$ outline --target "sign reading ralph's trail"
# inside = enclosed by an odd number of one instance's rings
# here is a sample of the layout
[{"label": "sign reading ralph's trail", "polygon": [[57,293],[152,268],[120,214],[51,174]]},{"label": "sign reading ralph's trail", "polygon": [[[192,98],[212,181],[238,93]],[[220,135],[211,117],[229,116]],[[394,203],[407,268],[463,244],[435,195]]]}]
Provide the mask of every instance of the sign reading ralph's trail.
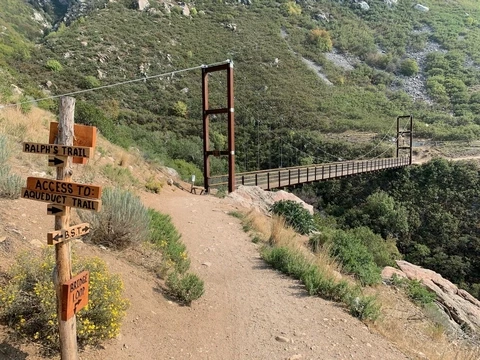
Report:
[{"label": "sign reading ralph's trail", "polygon": [[93,149],[89,147],[72,146],[49,144],[34,143],[28,142],[23,142],[23,152],[29,153],[40,154],[64,156],[72,156],[84,158],[90,158],[93,153]]}]

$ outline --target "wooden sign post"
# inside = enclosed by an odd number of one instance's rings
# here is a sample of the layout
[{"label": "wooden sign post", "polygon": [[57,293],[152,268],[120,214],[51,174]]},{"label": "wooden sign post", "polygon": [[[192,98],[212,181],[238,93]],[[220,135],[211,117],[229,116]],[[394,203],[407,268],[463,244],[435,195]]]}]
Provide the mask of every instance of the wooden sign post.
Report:
[{"label": "wooden sign post", "polygon": [[27,142],[23,143],[23,151],[28,153],[49,155],[48,165],[56,167],[56,180],[34,177],[28,177],[26,187],[22,188],[22,198],[45,202],[49,203],[46,214],[55,215],[55,231],[47,233],[47,241],[49,245],[55,245],[56,263],[56,270],[54,274],[54,281],[57,297],[57,315],[59,326],[60,350],[61,360],[78,360],[76,325],[76,313],[88,304],[89,274],[86,270],[72,279],[71,256],[71,244],[70,240],[84,235],[90,231],[90,226],[87,222],[70,227],[70,216],[71,206],[87,210],[100,211],[102,189],[98,186],[75,183],[71,182],[72,172],[72,161],[84,165],[89,157],[93,156],[96,139],[96,127],[74,125],[74,113],[75,99],[70,97],[61,97],[60,102],[59,123],[51,123],[50,129],[49,144],[44,144]]}]

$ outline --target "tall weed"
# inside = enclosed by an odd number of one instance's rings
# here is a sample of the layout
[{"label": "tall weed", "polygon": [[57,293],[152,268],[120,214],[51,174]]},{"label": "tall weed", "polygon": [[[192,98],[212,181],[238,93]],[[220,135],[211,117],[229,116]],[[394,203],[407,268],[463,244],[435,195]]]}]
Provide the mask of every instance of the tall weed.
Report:
[{"label": "tall weed", "polygon": [[8,140],[5,136],[0,134],[0,197],[5,198],[14,199],[20,197],[21,188],[23,185],[23,181],[21,177],[17,175],[10,172],[10,168],[7,161],[10,155],[10,152],[8,148]]}]

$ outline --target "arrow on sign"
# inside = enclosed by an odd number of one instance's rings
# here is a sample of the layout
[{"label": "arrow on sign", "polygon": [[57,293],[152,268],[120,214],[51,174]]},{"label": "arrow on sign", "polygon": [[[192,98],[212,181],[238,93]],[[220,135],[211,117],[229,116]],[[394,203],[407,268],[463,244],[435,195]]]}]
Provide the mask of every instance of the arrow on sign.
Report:
[{"label": "arrow on sign", "polygon": [[52,204],[49,204],[47,207],[47,214],[50,215],[55,215],[60,216],[64,214],[64,212],[65,208],[61,206],[57,206]]},{"label": "arrow on sign", "polygon": [[85,226],[82,230],[82,232],[86,234],[89,230],[90,228],[87,226]]},{"label": "arrow on sign", "polygon": [[79,299],[74,305],[74,309],[73,311],[75,315],[77,312],[77,306],[81,303],[82,299]]},{"label": "arrow on sign", "polygon": [[56,167],[64,165],[65,161],[66,160],[62,157],[61,157],[51,156],[53,157],[49,157],[48,161],[48,165],[50,166],[54,166]]},{"label": "arrow on sign", "polygon": [[57,241],[57,242],[64,237],[63,236],[62,234],[56,234],[53,238],[53,240]]}]

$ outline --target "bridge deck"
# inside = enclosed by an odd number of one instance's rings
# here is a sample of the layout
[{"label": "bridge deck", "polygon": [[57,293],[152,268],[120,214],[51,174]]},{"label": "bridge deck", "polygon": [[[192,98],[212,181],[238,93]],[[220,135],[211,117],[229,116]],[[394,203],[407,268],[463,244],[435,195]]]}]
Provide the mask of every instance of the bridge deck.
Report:
[{"label": "bridge deck", "polygon": [[[303,166],[273,169],[250,172],[236,174],[235,178],[236,186],[242,185],[251,186],[258,186],[266,190],[285,187],[300,184],[337,178],[380,170],[407,166],[411,164],[410,157],[399,157],[397,158],[384,158],[368,160],[359,160]],[[209,179],[209,186],[218,186],[227,184],[227,175],[222,176],[214,176]]]}]

